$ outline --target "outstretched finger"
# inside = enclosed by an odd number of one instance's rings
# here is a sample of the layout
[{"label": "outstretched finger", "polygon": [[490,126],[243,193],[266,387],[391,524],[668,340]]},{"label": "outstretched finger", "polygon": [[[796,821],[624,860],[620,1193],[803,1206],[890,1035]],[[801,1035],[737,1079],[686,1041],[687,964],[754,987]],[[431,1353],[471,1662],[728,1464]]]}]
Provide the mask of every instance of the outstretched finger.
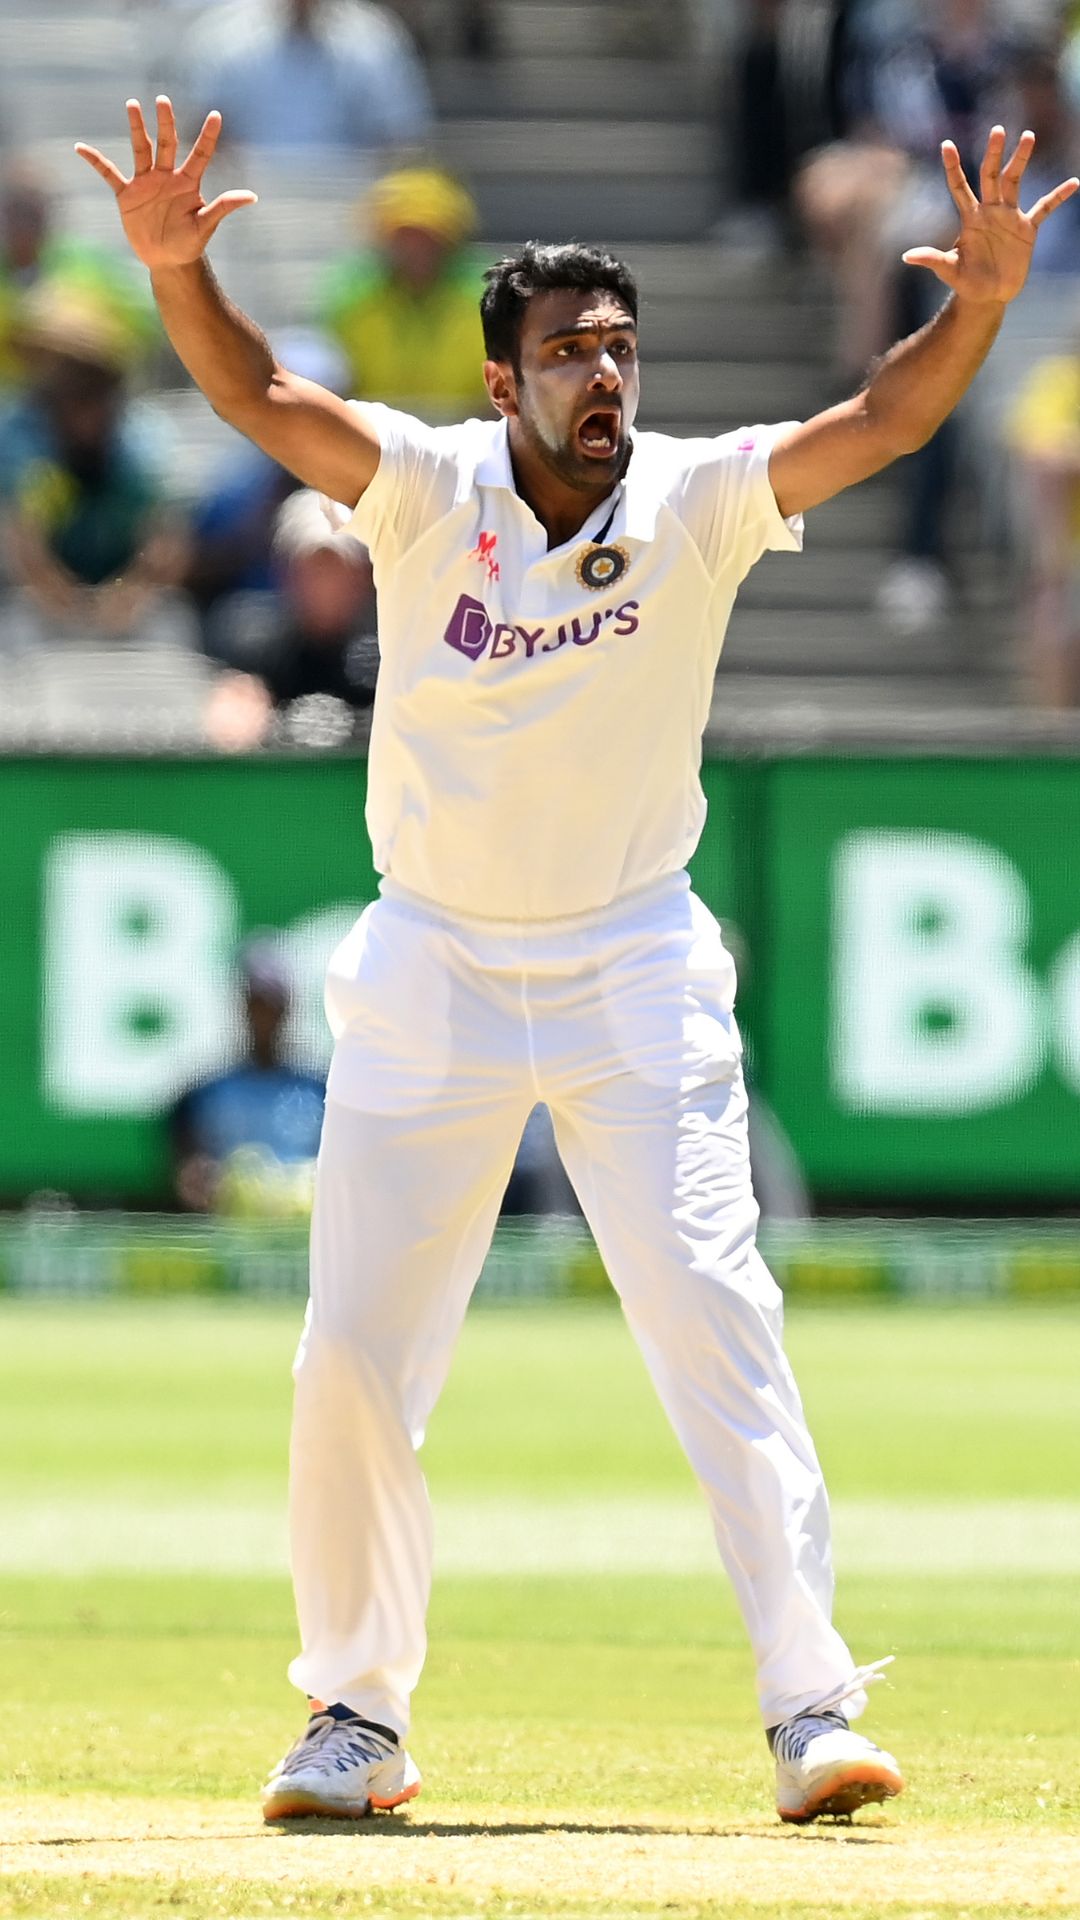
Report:
[{"label": "outstretched finger", "polygon": [[1080,187],[1080,179],[1072,177],[1044,196],[1031,208],[1028,217],[1036,228],[1040,227],[1045,220],[1076,193]]},{"label": "outstretched finger", "polygon": [[951,288],[956,284],[959,267],[959,254],[955,249],[947,252],[927,247],[907,250],[902,256],[904,264],[926,269],[932,272],[947,286]]},{"label": "outstretched finger", "polygon": [[177,147],[177,132],[175,118],[171,100],[166,95],[161,95],[156,98],[157,121],[157,146],[156,165],[159,170],[172,171],[175,166]]},{"label": "outstretched finger", "polygon": [[117,194],[129,183],[116,165],[96,149],[84,143],[76,143],[75,150],[100,176]]},{"label": "outstretched finger", "polygon": [[246,190],[230,190],[219,195],[215,200],[199,210],[196,216],[197,225],[207,242],[228,215],[243,207],[256,204],[258,197],[254,192]]},{"label": "outstretched finger", "polygon": [[1020,183],[1030,160],[1036,143],[1034,133],[1029,129],[1023,132],[1013,154],[1001,175],[1001,193],[1003,202],[1012,207],[1018,207]]},{"label": "outstretched finger", "polygon": [[941,149],[947,184],[955,205],[962,219],[978,208],[978,201],[968,181],[961,163],[958,149],[951,140],[945,140]]},{"label": "outstretched finger", "polygon": [[145,123],[141,106],[137,99],[129,99],[126,104],[134,163],[134,175],[138,176],[151,170],[153,163],[153,151]]},{"label": "outstretched finger", "polygon": [[983,204],[994,204],[1001,201],[1001,173],[1006,136],[1004,127],[999,124],[991,129],[980,172],[980,188]]},{"label": "outstretched finger", "polygon": [[213,109],[207,116],[190,152],[179,171],[196,184],[200,182],[214,154],[220,134],[222,122],[220,113]]}]

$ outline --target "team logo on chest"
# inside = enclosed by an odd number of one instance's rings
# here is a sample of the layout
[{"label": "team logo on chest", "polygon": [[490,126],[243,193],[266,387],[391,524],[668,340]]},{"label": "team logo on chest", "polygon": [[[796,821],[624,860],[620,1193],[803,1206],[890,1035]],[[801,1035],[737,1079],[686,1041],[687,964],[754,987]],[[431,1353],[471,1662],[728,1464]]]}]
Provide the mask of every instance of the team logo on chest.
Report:
[{"label": "team logo on chest", "polygon": [[606,544],[594,544],[584,549],[577,562],[575,571],[579,584],[588,589],[599,592],[612,587],[624,576],[630,564],[630,555],[626,548],[619,543]]}]

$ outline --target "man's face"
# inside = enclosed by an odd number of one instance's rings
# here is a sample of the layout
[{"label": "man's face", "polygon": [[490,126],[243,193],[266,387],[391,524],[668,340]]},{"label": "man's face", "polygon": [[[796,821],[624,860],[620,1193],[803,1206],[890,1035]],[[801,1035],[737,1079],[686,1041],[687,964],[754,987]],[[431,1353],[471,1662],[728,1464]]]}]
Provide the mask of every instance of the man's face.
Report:
[{"label": "man's face", "polygon": [[424,292],[437,281],[445,266],[451,249],[443,239],[423,228],[415,226],[401,226],[387,233],[381,244],[381,249],[396,278],[417,294]]},{"label": "man's face", "polygon": [[328,547],[320,547],[294,558],[287,570],[285,583],[287,596],[295,617],[306,639],[311,642],[339,643],[362,619],[372,592],[371,565]]},{"label": "man's face", "polygon": [[27,187],[13,187],[0,198],[0,252],[13,270],[25,272],[35,267],[48,234],[49,218],[48,202],[44,194]]},{"label": "man's face", "polygon": [[123,402],[123,388],[119,377],[99,368],[87,366],[60,354],[46,353],[40,355],[36,389],[50,417],[54,431],[70,459],[92,458],[105,452],[114,431]]},{"label": "man's face", "polygon": [[636,325],[630,312],[615,294],[554,289],[534,296],[523,319],[520,342],[520,370],[510,370],[518,430],[530,449],[566,484],[591,494],[613,486],[623,473],[630,451],[629,432],[636,416],[639,396]]}]

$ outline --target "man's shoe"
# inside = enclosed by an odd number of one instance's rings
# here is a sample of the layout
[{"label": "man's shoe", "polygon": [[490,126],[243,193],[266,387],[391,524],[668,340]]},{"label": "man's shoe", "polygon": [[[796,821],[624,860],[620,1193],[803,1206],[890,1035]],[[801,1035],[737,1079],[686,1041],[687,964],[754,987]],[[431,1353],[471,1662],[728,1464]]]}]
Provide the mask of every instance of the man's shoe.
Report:
[{"label": "man's shoe", "polygon": [[777,1765],[777,1808],[782,1821],[802,1824],[824,1816],[846,1816],[869,1803],[884,1801],[902,1792],[904,1783],[895,1758],[852,1730],[843,1715],[837,1711],[817,1710],[801,1714],[769,1731],[768,1737]]},{"label": "man's shoe", "polygon": [[316,1706],[301,1737],[277,1767],[261,1792],[264,1821],[319,1817],[359,1819],[376,1810],[388,1810],[414,1798],[420,1791],[422,1777],[392,1730],[367,1721],[342,1705]]}]

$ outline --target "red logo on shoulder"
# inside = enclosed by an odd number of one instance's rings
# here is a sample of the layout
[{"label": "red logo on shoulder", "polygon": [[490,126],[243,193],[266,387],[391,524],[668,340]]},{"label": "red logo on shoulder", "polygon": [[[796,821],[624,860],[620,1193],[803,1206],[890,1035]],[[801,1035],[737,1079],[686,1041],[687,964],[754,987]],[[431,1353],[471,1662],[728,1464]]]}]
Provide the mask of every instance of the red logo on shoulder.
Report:
[{"label": "red logo on shoulder", "polygon": [[498,537],[495,533],[481,531],[475,548],[470,551],[467,557],[487,567],[488,581],[498,581],[500,577],[500,565],[494,556]]}]

